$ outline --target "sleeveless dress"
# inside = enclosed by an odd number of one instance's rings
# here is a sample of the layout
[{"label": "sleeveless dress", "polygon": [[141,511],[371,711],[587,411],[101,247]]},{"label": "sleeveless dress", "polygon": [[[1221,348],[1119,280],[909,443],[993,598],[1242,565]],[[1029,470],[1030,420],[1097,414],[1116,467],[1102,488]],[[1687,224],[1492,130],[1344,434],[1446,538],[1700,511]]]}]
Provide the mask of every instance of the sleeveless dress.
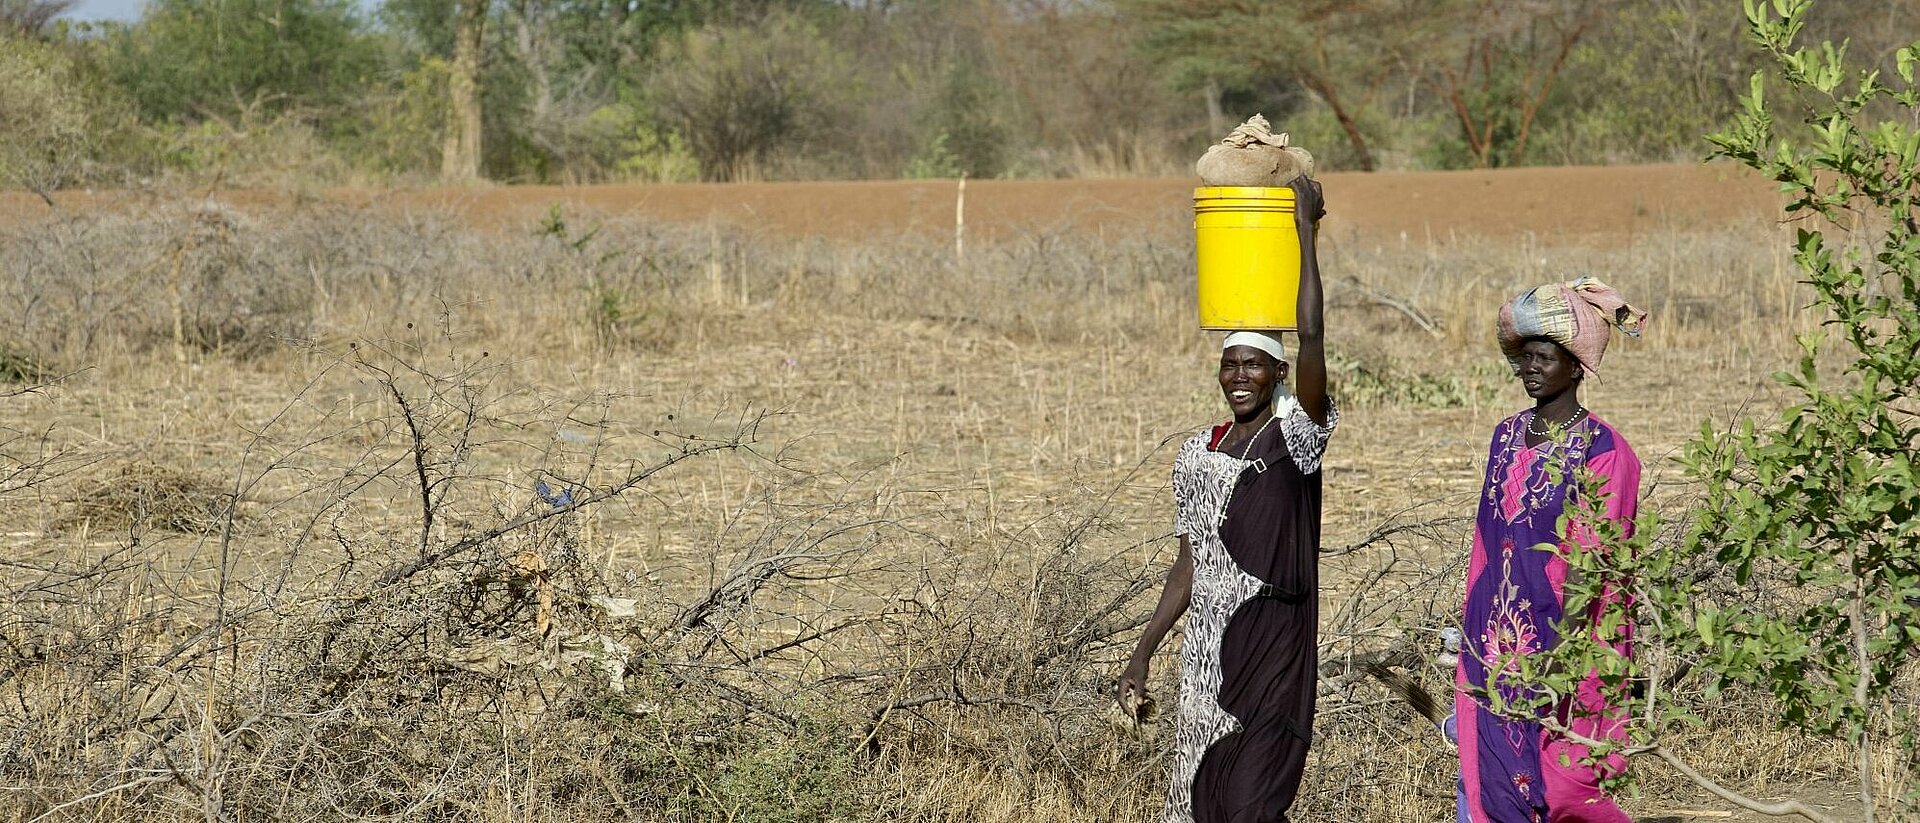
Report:
[{"label": "sleeveless dress", "polygon": [[1275,420],[1236,454],[1215,450],[1229,427],[1224,424],[1189,438],[1176,457],[1173,473],[1177,533],[1188,537],[1193,560],[1192,593],[1182,654],[1181,685],[1172,774],[1162,823],[1281,823],[1296,794],[1311,738],[1317,675],[1317,568],[1321,507],[1320,463],[1339,414],[1329,398],[1325,426],[1315,423],[1292,397],[1275,397]]}]

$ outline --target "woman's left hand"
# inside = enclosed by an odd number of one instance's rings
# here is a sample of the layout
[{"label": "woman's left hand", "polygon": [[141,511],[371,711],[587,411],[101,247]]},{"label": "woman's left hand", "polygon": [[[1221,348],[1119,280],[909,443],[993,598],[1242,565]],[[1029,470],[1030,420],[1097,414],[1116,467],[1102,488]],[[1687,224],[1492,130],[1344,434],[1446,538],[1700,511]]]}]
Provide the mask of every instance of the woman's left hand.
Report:
[{"label": "woman's left hand", "polygon": [[1319,182],[1305,177],[1301,177],[1288,184],[1288,188],[1293,189],[1294,195],[1296,217],[1305,217],[1306,226],[1316,225],[1326,215],[1323,193]]}]

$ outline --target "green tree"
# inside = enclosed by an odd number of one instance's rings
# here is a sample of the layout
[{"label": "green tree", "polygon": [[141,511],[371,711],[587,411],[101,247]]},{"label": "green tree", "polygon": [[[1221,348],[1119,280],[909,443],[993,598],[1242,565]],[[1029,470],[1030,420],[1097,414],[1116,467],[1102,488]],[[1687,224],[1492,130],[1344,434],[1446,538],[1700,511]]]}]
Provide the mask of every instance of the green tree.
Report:
[{"label": "green tree", "polygon": [[956,61],[948,70],[946,80],[925,119],[928,132],[918,157],[937,157],[944,153],[950,155],[953,172],[972,177],[995,177],[1005,169],[1006,130],[996,115],[997,90],[988,76],[972,61]]},{"label": "green tree", "polygon": [[1424,13],[1419,4],[1392,0],[1121,0],[1121,7],[1136,17],[1143,33],[1142,46],[1165,66],[1170,80],[1178,88],[1193,90],[1248,86],[1258,78],[1285,78],[1325,103],[1339,123],[1360,169],[1372,171],[1376,166],[1371,136],[1361,126],[1361,111],[1397,66],[1391,58],[1400,48],[1397,37],[1408,29],[1403,23]]},{"label": "green tree", "polygon": [[42,37],[54,28],[54,21],[69,11],[77,4],[77,0],[0,0],[0,34],[9,34],[24,37]]},{"label": "green tree", "polygon": [[38,194],[51,207],[54,202],[48,193],[72,179],[89,158],[96,144],[92,114],[98,104],[87,92],[87,84],[59,48],[0,31],[0,188],[23,188]]},{"label": "green tree", "polygon": [[1422,50],[1436,56],[1426,67],[1428,82],[1449,109],[1472,161],[1479,167],[1523,165],[1536,124],[1575,48],[1616,4],[1618,0],[1550,0],[1522,3],[1505,0],[1442,0],[1429,9],[1420,39],[1427,43]]},{"label": "green tree", "polygon": [[224,118],[257,109],[271,113],[333,110],[356,101],[381,68],[380,43],[369,31],[352,0],[151,0],[137,24],[113,31],[105,67],[110,81],[124,90],[140,114],[154,122],[191,122],[211,117]]},{"label": "green tree", "polygon": [[483,137],[483,112],[481,106],[481,72],[490,2],[486,0],[457,0],[452,53],[448,77],[448,121],[443,133],[441,176],[443,180],[460,182],[478,179],[481,175],[481,156]]},{"label": "green tree", "polygon": [[1743,20],[1728,10],[1726,0],[1629,0],[1603,19],[1575,48],[1529,143],[1528,160],[1541,163],[1690,162],[1700,156],[1700,136],[1730,120],[1749,74],[1759,65],[1758,56],[1745,47]]},{"label": "green tree", "polygon": [[442,172],[449,179],[477,176],[516,180],[581,180],[616,175],[626,156],[610,150],[621,138],[609,139],[607,127],[615,122],[651,134],[659,132],[659,123],[637,121],[649,114],[648,106],[631,104],[646,88],[641,79],[656,57],[657,43],[690,25],[733,8],[730,4],[673,2],[669,0],[509,0],[462,3],[457,0],[385,0],[377,16],[396,37],[408,62],[433,67],[442,82],[441,120],[433,128],[435,150],[443,157]]},{"label": "green tree", "polygon": [[[1776,377],[1801,399],[1769,427],[1748,420],[1725,432],[1707,425],[1685,451],[1683,464],[1705,491],[1677,548],[1653,551],[1650,523],[1632,541],[1611,535],[1609,552],[1571,552],[1571,561],[1586,571],[1565,612],[1577,615],[1608,581],[1630,580],[1649,631],[1641,637],[1693,666],[1712,696],[1732,686],[1763,690],[1782,706],[1781,726],[1846,742],[1856,750],[1861,818],[1871,823],[1881,813],[1920,814],[1920,675],[1920,465],[1920,214],[1920,131],[1911,115],[1920,105],[1914,77],[1920,42],[1895,50],[1893,77],[1848,67],[1846,44],[1799,45],[1812,0],[1744,0],[1751,34],[1786,89],[1770,96],[1763,72],[1756,72],[1732,126],[1710,137],[1716,154],[1750,166],[1781,184],[1788,214],[1800,218],[1793,259],[1826,319],[1824,333],[1804,335],[1797,367]],[[1564,672],[1600,671],[1624,699],[1629,680],[1643,684],[1643,693],[1631,699],[1632,741],[1595,741],[1597,750],[1655,754],[1731,801],[1771,813],[1830,819],[1802,803],[1762,804],[1712,784],[1658,742],[1662,727],[1691,717],[1664,689],[1679,676],[1622,658],[1584,633],[1569,630],[1554,655]],[[1570,676],[1540,675],[1546,689],[1566,693]],[[1876,767],[1907,776],[1877,783]]]},{"label": "green tree", "polygon": [[835,125],[848,119],[842,95],[855,84],[850,65],[813,22],[797,12],[779,12],[747,25],[707,25],[675,41],[653,74],[650,93],[655,105],[697,158],[703,175],[710,180],[729,181],[765,171],[769,161],[831,146]]}]

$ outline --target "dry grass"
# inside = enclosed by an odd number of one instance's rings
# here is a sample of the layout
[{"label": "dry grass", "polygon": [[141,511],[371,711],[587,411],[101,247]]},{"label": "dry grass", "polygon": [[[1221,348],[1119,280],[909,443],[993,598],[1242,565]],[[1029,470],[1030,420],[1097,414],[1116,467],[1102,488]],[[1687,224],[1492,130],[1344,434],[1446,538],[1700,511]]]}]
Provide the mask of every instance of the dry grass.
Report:
[{"label": "dry grass", "polygon": [[[1112,731],[1103,698],[1171,556],[1165,478],[1177,439],[1220,415],[1207,337],[1191,330],[1188,240],[1177,234],[1116,240],[1039,234],[968,251],[910,240],[853,247],[560,214],[521,233],[479,234],[441,217],[320,208],[285,223],[162,203],[142,219],[82,215],[13,230],[0,291],[35,310],[10,318],[4,336],[54,372],[86,369],[45,393],[9,398],[0,422],[50,453],[77,455],[206,493],[116,495],[136,482],[96,467],[8,491],[7,609],[0,613],[0,819],[628,819],[1081,821],[1149,819],[1164,788],[1158,749]],[[1655,235],[1610,249],[1461,244],[1402,248],[1330,236],[1331,342],[1347,412],[1327,466],[1323,720],[1300,809],[1303,819],[1434,820],[1451,816],[1452,759],[1431,731],[1343,662],[1389,649],[1418,662],[1458,601],[1465,523],[1490,427],[1519,403],[1490,344],[1491,308],[1524,284],[1597,273],[1656,313],[1648,338],[1619,345],[1589,400],[1643,455],[1654,503],[1672,510],[1688,497],[1668,456],[1707,419],[1770,413],[1781,401],[1767,378],[1807,326],[1772,228]],[[1695,753],[1708,771],[1744,786],[1782,786],[1845,769],[1845,753],[1770,730],[1764,701],[1732,694],[1711,707]],[[247,527],[153,514],[152,501],[238,499]],[[75,509],[141,513],[156,530],[61,529]],[[1646,808],[1685,792],[1650,766]],[[1172,688],[1172,643],[1154,673],[1163,695]],[[1416,677],[1441,692],[1444,673],[1416,667]]]},{"label": "dry grass", "polygon": [[98,531],[140,533],[154,528],[186,533],[204,534],[218,531],[239,516],[233,509],[233,497],[219,481],[193,476],[173,467],[150,464],[124,465],[90,487],[81,489],[69,504],[68,511],[53,524],[56,529],[84,528]]}]

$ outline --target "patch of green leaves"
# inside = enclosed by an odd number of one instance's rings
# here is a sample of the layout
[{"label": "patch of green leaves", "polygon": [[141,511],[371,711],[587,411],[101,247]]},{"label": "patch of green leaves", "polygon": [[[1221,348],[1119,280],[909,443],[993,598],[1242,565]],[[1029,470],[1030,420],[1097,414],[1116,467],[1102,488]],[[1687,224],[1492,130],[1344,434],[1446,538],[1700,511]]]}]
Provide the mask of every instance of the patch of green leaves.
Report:
[{"label": "patch of green leaves", "polygon": [[1427,408],[1458,408],[1490,404],[1496,398],[1503,373],[1497,366],[1481,365],[1465,374],[1424,372],[1406,368],[1390,358],[1380,357],[1351,358],[1333,354],[1332,371],[1337,382],[1335,391],[1341,402],[1359,407],[1408,406]]},{"label": "patch of green leaves", "polygon": [[[1823,333],[1802,335],[1797,363],[1775,377],[1800,398],[1770,425],[1743,418],[1721,428],[1708,421],[1679,459],[1703,494],[1670,545],[1653,550],[1658,526],[1645,514],[1633,535],[1573,504],[1561,527],[1592,522],[1596,541],[1563,549],[1571,569],[1565,613],[1581,614],[1606,585],[1626,585],[1637,607],[1642,654],[1629,661],[1604,640],[1617,625],[1610,619],[1585,632],[1565,628],[1538,683],[1543,694],[1567,693],[1581,672],[1597,672],[1608,684],[1638,682],[1643,688],[1618,694],[1633,722],[1629,740],[1597,747],[1594,756],[1656,744],[1662,728],[1693,715],[1662,688],[1663,673],[1649,670],[1646,660],[1691,660],[1708,699],[1734,687],[1764,691],[1781,707],[1780,725],[1858,745],[1895,746],[1908,763],[1918,765],[1915,662],[1920,656],[1920,452],[1920,233],[1913,214],[1920,195],[1920,130],[1911,119],[1875,120],[1873,112],[1912,109],[1920,97],[1913,78],[1918,43],[1896,53],[1897,86],[1887,86],[1878,72],[1849,69],[1845,44],[1796,45],[1812,0],[1744,0],[1751,34],[1795,96],[1792,104],[1770,102],[1762,73],[1755,73],[1734,122],[1710,137],[1716,155],[1743,163],[1779,183],[1787,214],[1801,218],[1792,251],[1799,275],[1826,316]],[[1867,810],[1920,811],[1920,791],[1878,783],[1862,768]],[[1790,116],[1795,127],[1784,132],[1775,117]]]}]

